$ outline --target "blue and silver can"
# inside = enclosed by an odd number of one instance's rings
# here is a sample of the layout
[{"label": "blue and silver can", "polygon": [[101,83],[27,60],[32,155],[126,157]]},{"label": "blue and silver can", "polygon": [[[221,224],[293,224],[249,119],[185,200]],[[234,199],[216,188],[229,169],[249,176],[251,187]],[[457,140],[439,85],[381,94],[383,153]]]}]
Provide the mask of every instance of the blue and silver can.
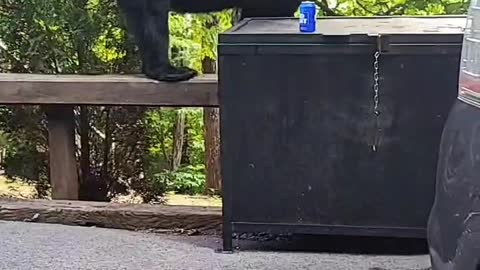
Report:
[{"label": "blue and silver can", "polygon": [[299,9],[300,15],[300,31],[302,32],[311,33],[316,31],[316,13],[317,11],[315,3],[310,1],[303,1],[300,5]]}]

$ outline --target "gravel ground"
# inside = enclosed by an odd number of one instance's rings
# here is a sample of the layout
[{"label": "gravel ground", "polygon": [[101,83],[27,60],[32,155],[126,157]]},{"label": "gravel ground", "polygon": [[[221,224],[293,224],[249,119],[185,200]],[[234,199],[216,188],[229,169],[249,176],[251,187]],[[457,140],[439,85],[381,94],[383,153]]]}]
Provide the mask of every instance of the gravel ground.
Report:
[{"label": "gravel ground", "polygon": [[[426,268],[429,264],[428,256],[424,254],[423,247],[416,251],[418,244],[409,244],[397,249],[397,255],[385,254],[391,251],[381,245],[393,246],[385,241],[377,242],[379,246],[373,249],[369,248],[360,255],[354,255],[348,253],[359,253],[364,242],[350,239],[350,248],[345,248],[344,240],[297,240],[279,243],[275,241],[262,243],[249,241],[239,241],[240,250],[232,254],[218,254],[213,251],[221,246],[221,239],[216,235],[200,236],[185,236],[158,234],[94,228],[44,224],[5,222],[0,221],[0,269],[16,270],[43,269],[92,269],[111,270],[127,269],[198,270],[235,269],[235,270],[254,269],[291,270],[295,269],[348,270],[414,270]],[[376,248],[381,255],[374,255]],[[335,246],[329,249],[324,246]]]}]

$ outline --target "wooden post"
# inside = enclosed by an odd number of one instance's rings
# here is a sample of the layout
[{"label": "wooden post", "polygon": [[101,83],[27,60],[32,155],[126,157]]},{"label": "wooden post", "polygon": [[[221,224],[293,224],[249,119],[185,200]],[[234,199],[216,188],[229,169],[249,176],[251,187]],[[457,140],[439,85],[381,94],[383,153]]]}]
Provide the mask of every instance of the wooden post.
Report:
[{"label": "wooden post", "polygon": [[57,200],[78,200],[79,186],[76,160],[75,156],[74,129],[74,118],[73,107],[68,105],[49,105],[44,107],[48,122],[49,141],[50,179],[52,187],[52,199]]}]

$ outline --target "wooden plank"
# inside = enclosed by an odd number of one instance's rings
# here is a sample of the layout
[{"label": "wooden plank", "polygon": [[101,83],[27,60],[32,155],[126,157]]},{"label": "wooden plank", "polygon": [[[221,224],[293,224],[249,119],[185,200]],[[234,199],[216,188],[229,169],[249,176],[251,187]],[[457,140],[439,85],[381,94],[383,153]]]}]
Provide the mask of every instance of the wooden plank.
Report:
[{"label": "wooden plank", "polygon": [[50,179],[52,187],[52,198],[60,200],[78,200],[79,186],[74,144],[74,120],[73,107],[69,105],[52,105],[43,107],[48,120],[49,144],[49,155]]},{"label": "wooden plank", "polygon": [[0,73],[0,104],[61,104],[84,105],[116,105],[121,106],[126,105],[149,106],[205,107],[218,106],[217,89],[217,76],[211,75],[199,76],[189,81],[173,83],[159,82],[140,75],[53,75]]},{"label": "wooden plank", "polygon": [[132,230],[176,230],[180,229],[187,230],[205,231],[214,229],[216,230],[221,228],[222,219],[221,208],[205,207],[151,205],[141,204],[136,205],[130,204],[119,204],[99,202],[65,201],[31,200],[20,201],[18,200],[5,200],[0,200],[0,220],[13,221],[28,221],[44,223],[50,223],[79,226],[93,226],[109,228]]}]

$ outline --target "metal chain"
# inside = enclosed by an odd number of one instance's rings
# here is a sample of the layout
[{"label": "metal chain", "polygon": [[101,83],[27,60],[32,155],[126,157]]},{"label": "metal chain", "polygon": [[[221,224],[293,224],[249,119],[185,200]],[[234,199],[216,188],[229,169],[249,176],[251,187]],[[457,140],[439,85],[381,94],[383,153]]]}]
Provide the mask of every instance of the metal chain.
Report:
[{"label": "metal chain", "polygon": [[376,51],[374,55],[374,82],[373,87],[374,95],[373,100],[374,104],[374,108],[373,112],[375,116],[375,133],[374,140],[372,145],[372,149],[375,153],[377,150],[377,146],[379,138],[379,118],[380,112],[378,108],[379,106],[380,97],[379,92],[379,62],[380,52]]},{"label": "metal chain", "polygon": [[378,116],[379,114],[378,108],[379,100],[379,60],[380,52],[378,51],[376,51],[374,57],[375,58],[374,63],[374,83],[373,87],[374,93],[374,114]]}]

